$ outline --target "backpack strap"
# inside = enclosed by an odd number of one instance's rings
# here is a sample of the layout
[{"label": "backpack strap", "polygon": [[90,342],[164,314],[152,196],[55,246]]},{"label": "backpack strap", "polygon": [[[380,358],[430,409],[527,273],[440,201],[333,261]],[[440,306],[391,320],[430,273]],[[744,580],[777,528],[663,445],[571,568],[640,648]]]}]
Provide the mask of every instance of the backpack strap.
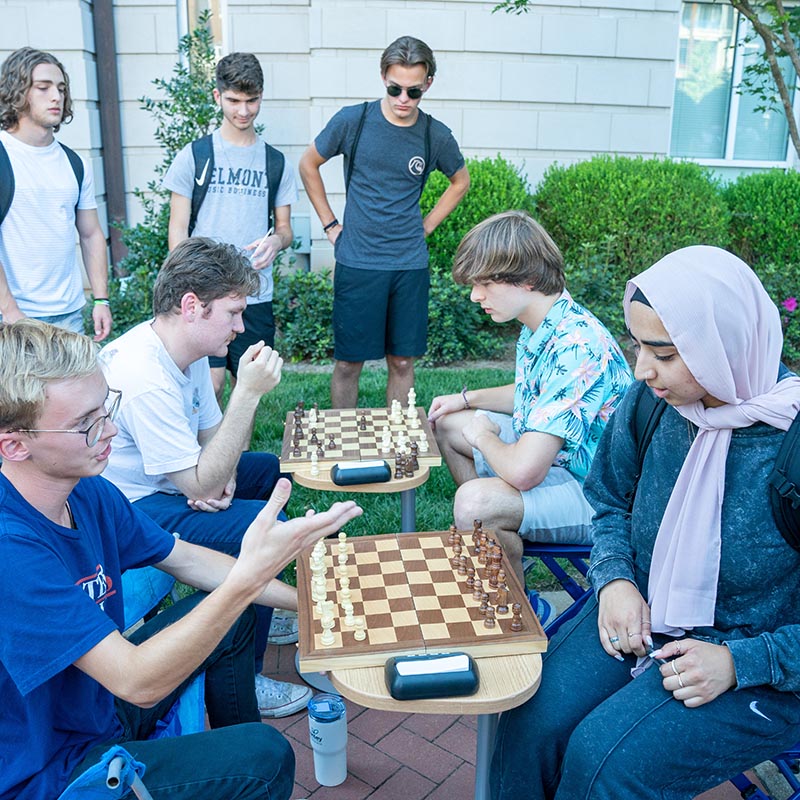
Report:
[{"label": "backpack strap", "polygon": [[214,159],[212,133],[192,142],[191,147],[195,165],[194,183],[192,188],[191,207],[188,229],[188,235],[191,236],[196,225],[198,213],[207,193],[214,168]]},{"label": "backpack strap", "polygon": [[798,413],[784,437],[768,480],[770,487],[770,499],[774,521],[786,542],[794,549],[800,551],[800,415]]},{"label": "backpack strap", "polygon": [[351,149],[347,172],[345,178],[345,192],[348,191],[354,165],[355,156],[361,135],[368,108],[368,103],[366,100],[363,104],[362,110]]},{"label": "backpack strap", "polygon": [[63,143],[59,142],[69,161],[75,176],[78,186],[78,198],[75,204],[75,214],[77,220],[77,214],[84,177],[84,166],[82,160],[77,153]]},{"label": "backpack strap", "polygon": [[647,386],[643,385],[636,402],[633,417],[633,430],[637,453],[636,458],[637,464],[634,485],[629,497],[629,511],[632,510],[635,497],[642,471],[644,459],[656,429],[667,406],[666,400],[657,398]]},{"label": "backpack strap", "polygon": [[[15,180],[9,157],[4,145],[0,142],[0,225],[7,215],[11,205],[15,191]],[[77,153],[63,143],[58,142],[66,155],[76,179],[78,187],[78,197],[75,204],[75,212],[77,218],[78,205],[85,173],[83,161]]]},{"label": "backpack strap", "polygon": [[15,189],[15,181],[13,172],[8,154],[4,145],[0,141],[0,225],[3,222],[10,208]]},{"label": "backpack strap", "polygon": [[280,151],[265,142],[266,171],[268,184],[268,225],[274,228],[275,222],[274,216],[275,200],[283,175],[285,163],[285,157]]},{"label": "backpack strap", "polygon": [[424,138],[425,136],[424,154],[425,164],[420,187],[420,200],[421,198],[428,178],[432,170],[430,168],[431,138],[431,122],[432,118],[430,114],[426,114],[423,112],[419,112],[424,114],[426,121]]}]

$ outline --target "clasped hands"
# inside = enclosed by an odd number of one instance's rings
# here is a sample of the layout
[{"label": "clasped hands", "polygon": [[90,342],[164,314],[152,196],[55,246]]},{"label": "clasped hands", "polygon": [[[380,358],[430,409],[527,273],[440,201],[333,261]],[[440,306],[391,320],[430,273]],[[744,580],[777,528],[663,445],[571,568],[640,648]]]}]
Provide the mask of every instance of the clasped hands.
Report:
[{"label": "clasped hands", "polygon": [[624,653],[642,657],[647,655],[665,661],[659,665],[663,688],[688,707],[697,707],[713,700],[736,684],[735,668],[729,649],[724,646],[689,638],[672,640],[654,651],[651,632],[650,609],[635,585],[627,579],[613,580],[601,589],[598,596],[599,604],[598,624],[600,643],[607,654],[621,661]]}]

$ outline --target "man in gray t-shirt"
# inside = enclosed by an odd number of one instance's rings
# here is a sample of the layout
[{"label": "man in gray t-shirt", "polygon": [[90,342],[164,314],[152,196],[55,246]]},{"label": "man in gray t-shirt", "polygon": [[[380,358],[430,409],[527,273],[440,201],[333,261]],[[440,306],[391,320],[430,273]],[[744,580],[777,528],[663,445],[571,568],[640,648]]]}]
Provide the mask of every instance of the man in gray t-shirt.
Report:
[{"label": "man in gray t-shirt", "polygon": [[[233,53],[220,60],[216,69],[217,86],[213,96],[222,109],[223,121],[220,128],[212,134],[213,158],[197,177],[192,144],[185,146],[176,156],[164,178],[163,185],[172,192],[169,227],[169,250],[190,236],[203,236],[234,245],[251,253],[252,267],[259,271],[260,289],[257,295],[248,298],[248,306],[243,316],[245,331],[230,344],[227,357],[210,357],[212,379],[217,397],[220,401],[228,369],[235,383],[239,359],[246,348],[262,339],[269,346],[274,345],[273,288],[272,263],[277,254],[292,244],[291,206],[297,199],[296,177],[292,165],[285,159],[274,202],[274,224],[270,222],[267,160],[269,152],[255,130],[255,121],[260,109],[263,89],[263,73],[256,57],[248,53]],[[196,223],[191,231],[192,197],[196,183],[206,184],[205,195],[196,216]],[[273,156],[280,158],[278,151],[271,151]]]},{"label": "man in gray t-shirt", "polygon": [[[382,55],[380,68],[387,94],[381,100],[340,109],[305,152],[300,162],[300,174],[311,202],[335,251],[334,300],[334,370],[331,383],[332,407],[356,407],[359,378],[364,360],[386,357],[388,370],[387,405],[395,398],[404,404],[414,381],[414,359],[424,354],[427,345],[428,255],[425,239],[455,208],[469,188],[469,175],[456,141],[447,127],[418,109],[421,99],[432,83],[436,68],[434,55],[424,42],[405,35],[391,44]],[[344,156],[346,203],[343,225],[336,219],[329,205],[319,166],[340,153]],[[423,220],[418,203],[427,177],[435,168],[443,172],[451,183]]]}]

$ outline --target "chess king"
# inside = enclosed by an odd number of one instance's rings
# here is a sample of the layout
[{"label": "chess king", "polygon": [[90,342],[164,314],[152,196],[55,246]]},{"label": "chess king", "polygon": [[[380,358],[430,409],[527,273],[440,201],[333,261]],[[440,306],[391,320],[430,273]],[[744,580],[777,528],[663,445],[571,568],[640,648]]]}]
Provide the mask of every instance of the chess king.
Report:
[{"label": "chess king", "polygon": [[515,319],[522,324],[516,350],[515,383],[435,397],[428,414],[444,458],[458,486],[454,503],[454,518],[459,528],[469,528],[476,517],[496,533],[508,562],[522,580],[522,540],[570,543],[588,543],[592,511],[581,489],[603,429],[633,377],[614,338],[597,318],[573,300],[566,288],[562,255],[548,233],[526,212],[510,211],[487,218],[472,229],[459,244],[452,270],[455,282],[471,286],[471,297],[497,324]]}]

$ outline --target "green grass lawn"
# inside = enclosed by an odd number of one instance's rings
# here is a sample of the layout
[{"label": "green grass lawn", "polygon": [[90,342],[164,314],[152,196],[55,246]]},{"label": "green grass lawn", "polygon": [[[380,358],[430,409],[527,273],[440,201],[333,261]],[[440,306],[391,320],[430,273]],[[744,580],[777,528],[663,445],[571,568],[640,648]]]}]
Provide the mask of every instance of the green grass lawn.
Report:
[{"label": "green grass lawn", "polygon": [[[312,372],[287,366],[278,387],[262,399],[256,418],[251,449],[280,453],[285,415],[302,399],[308,408],[316,401],[322,409],[330,406],[330,373]],[[349,535],[391,533],[400,531],[400,499],[398,494],[349,494],[345,492],[321,492],[295,485],[288,509],[289,517],[302,515],[308,508],[324,509],[337,500],[355,498],[364,510],[364,514],[346,527]],[[465,384],[471,389],[513,383],[513,368],[461,368],[419,368],[416,372],[415,387],[418,405],[427,409],[435,395],[459,392]],[[445,530],[452,524],[452,506],[456,487],[446,466],[431,469],[430,479],[416,490],[416,517],[418,530]],[[375,408],[385,406],[386,369],[365,369],[360,382],[359,407]],[[534,572],[529,581],[534,580],[540,588],[545,573]],[[287,571],[286,580],[294,582],[293,564]]]}]

